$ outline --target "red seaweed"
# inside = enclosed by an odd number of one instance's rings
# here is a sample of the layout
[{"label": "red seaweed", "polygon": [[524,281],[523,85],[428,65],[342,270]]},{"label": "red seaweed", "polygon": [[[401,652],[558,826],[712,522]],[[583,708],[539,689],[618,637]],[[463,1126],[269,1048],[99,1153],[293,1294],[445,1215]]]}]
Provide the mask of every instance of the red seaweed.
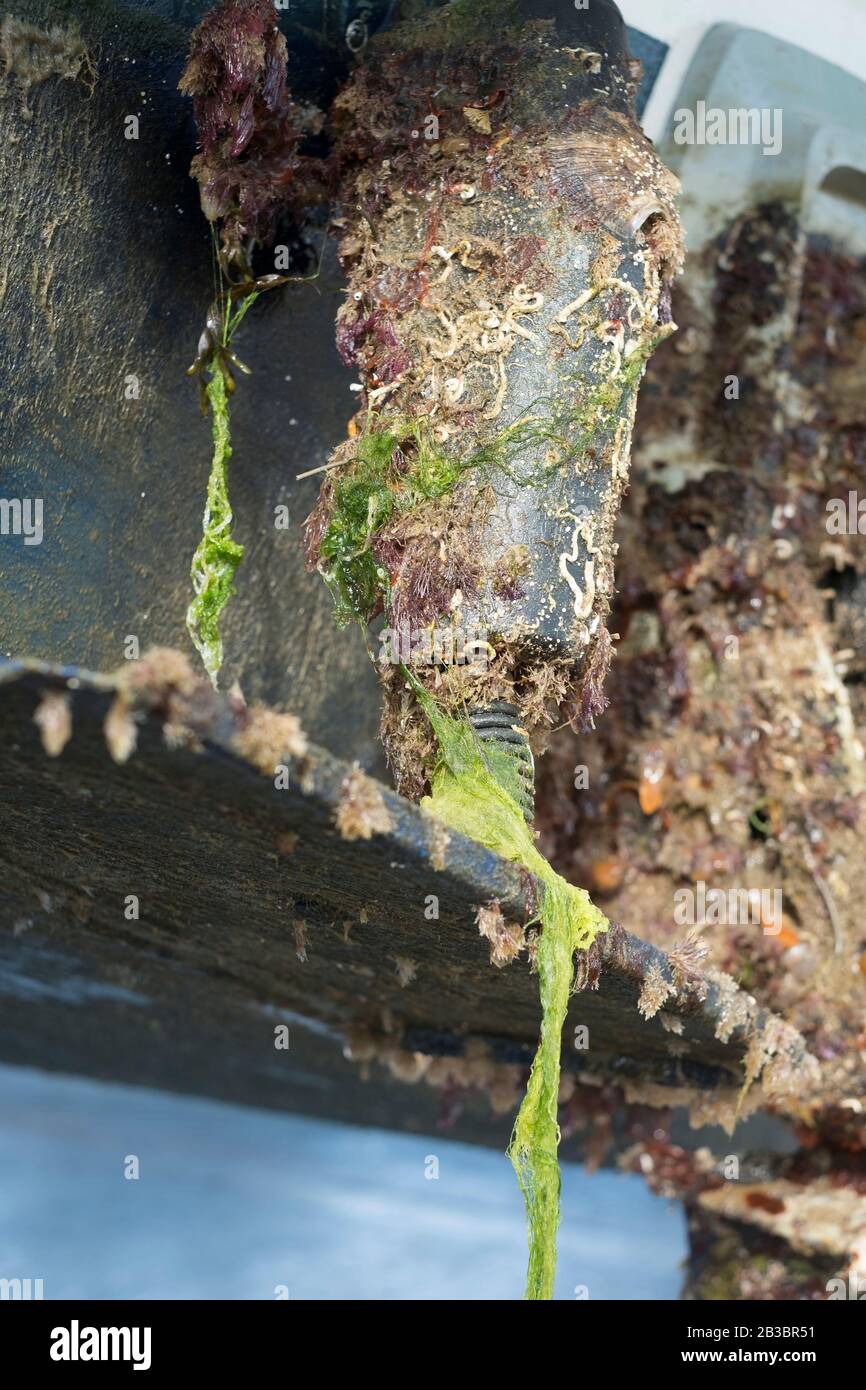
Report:
[{"label": "red seaweed", "polygon": [[190,171],[199,182],[203,212],[211,223],[221,219],[222,249],[229,260],[243,264],[246,244],[250,239],[266,245],[274,239],[279,212],[296,212],[322,198],[327,186],[327,162],[298,152],[302,141],[321,121],[321,114],[294,102],[286,82],[287,51],[271,0],[220,0],[193,32],[188,62],[180,81],[180,90],[193,98],[199,146]]}]

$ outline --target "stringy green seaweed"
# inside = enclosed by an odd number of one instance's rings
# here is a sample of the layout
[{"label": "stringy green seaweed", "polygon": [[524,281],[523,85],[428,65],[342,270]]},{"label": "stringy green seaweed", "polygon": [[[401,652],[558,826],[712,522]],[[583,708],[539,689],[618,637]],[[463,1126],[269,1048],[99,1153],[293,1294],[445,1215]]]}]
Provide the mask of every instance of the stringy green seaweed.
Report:
[{"label": "stringy green seaweed", "polygon": [[406,672],[438,740],[439,759],[431,780],[432,795],[421,800],[421,809],[533,874],[541,886],[540,931],[537,953],[542,1019],[540,1038],[525,1096],[519,1109],[508,1152],[526,1202],[529,1250],[526,1297],[535,1301],[553,1297],[560,1198],[558,1102],[561,1040],[574,979],[574,951],[587,949],[610,924],[584,891],[560,877],[535,847],[531,830],[508,786],[514,786],[513,762],[509,755],[481,742],[468,722],[446,715],[419,683]]},{"label": "stringy green seaweed", "polygon": [[211,411],[213,451],[203,522],[202,538],[193,557],[191,568],[194,597],[187,610],[187,628],[214,685],[223,659],[223,646],[220,631],[220,619],[223,609],[234,592],[234,576],[245,550],[230,534],[233,515],[228,494],[228,463],[232,453],[228,397],[223,373],[218,369],[212,371],[206,390]]},{"label": "stringy green seaweed", "polygon": [[[534,875],[540,887],[540,933],[536,955],[542,1010],[540,1038],[526,1092],[517,1117],[508,1151],[526,1203],[529,1251],[526,1298],[536,1300],[553,1298],[560,1197],[558,1102],[562,1033],[574,985],[574,951],[587,949],[610,924],[584,891],[561,878],[538,851],[522,812],[514,759],[491,743],[482,744],[467,721],[448,716],[406,668],[401,668],[431,723],[438,743],[439,759],[431,779],[432,795],[421,800],[421,809]],[[617,416],[628,392],[637,385],[651,351],[673,328],[672,324],[645,333],[633,353],[610,375],[582,391],[577,404],[564,407],[557,399],[538,401],[531,412],[477,448],[454,455],[437,446],[426,418],[383,420],[372,411],[344,475],[334,478],[330,518],[319,545],[319,569],[333,593],[339,626],[354,618],[364,625],[381,601],[388,612],[390,578],[373,551],[375,537],[397,515],[411,515],[424,503],[444,497],[471,472],[481,486],[499,469],[518,487],[534,482],[569,459],[578,460]],[[542,442],[549,446],[540,468],[537,455]]]},{"label": "stringy green seaweed", "polygon": [[[347,467],[334,478],[331,514],[319,547],[319,569],[333,596],[338,627],[356,619],[362,626],[389,595],[389,576],[374,554],[374,539],[395,515],[411,516],[425,503],[444,498],[471,474],[480,488],[497,471],[507,476],[515,487],[535,486],[569,459],[580,459],[619,413],[629,392],[637,386],[649,355],[670,331],[667,325],[646,336],[613,375],[585,390],[576,405],[564,405],[558,398],[542,397],[535,401],[525,416],[465,453],[447,451],[435,442],[430,420],[425,416],[383,418],[371,410]],[[552,461],[539,463],[536,455],[546,445]],[[399,456],[402,471],[394,469]]]}]

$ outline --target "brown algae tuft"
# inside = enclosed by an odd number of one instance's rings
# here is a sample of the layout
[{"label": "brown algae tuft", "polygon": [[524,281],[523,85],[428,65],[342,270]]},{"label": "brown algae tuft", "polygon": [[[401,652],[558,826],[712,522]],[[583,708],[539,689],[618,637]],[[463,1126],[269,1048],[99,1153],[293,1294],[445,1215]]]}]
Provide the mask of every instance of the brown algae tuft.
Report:
[{"label": "brown algae tuft", "polygon": [[48,690],[44,692],[33,717],[36,724],[39,729],[42,746],[49,757],[59,757],[72,735],[72,717],[70,695],[65,691]]},{"label": "brown algae tuft", "polygon": [[359,766],[355,765],[343,781],[335,819],[337,829],[345,840],[369,840],[376,834],[385,834],[392,829],[392,821],[381,790],[376,782],[365,774]]},{"label": "brown algae tuft", "polygon": [[30,91],[54,76],[73,81],[81,76],[91,93],[96,83],[96,71],[93,60],[76,27],[65,28],[55,24],[48,30],[42,30],[27,22],[7,14],[0,22],[0,56],[4,63],[2,77],[16,80],[21,92],[21,113],[27,121],[34,115],[28,100]]}]

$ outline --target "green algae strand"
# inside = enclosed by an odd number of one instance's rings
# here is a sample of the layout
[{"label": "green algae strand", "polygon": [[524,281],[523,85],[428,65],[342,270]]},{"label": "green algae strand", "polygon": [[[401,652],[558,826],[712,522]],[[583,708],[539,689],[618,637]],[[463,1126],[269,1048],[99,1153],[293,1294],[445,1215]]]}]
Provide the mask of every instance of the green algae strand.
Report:
[{"label": "green algae strand", "polygon": [[536,849],[532,832],[509,789],[510,761],[508,755],[480,742],[468,722],[447,716],[424,689],[409,677],[418,698],[433,727],[440,755],[431,780],[431,795],[421,801],[422,810],[534,875],[541,889],[537,959],[542,1015],[541,1033],[526,1093],[516,1120],[508,1152],[524,1196],[528,1230],[529,1255],[526,1295],[527,1299],[552,1299],[556,1264],[556,1246],[560,1204],[558,1100],[562,1032],[573,987],[575,950],[586,950],[609,925],[584,890],[563,880]]}]

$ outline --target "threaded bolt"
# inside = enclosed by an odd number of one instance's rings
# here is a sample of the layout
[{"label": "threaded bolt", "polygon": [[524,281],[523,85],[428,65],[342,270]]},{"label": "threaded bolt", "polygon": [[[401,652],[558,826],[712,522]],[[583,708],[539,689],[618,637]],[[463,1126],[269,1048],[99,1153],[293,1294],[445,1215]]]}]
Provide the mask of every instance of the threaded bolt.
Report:
[{"label": "threaded bolt", "polygon": [[519,724],[519,712],[517,707],[504,700],[497,700],[482,708],[476,708],[469,711],[469,721],[480,739],[499,744],[514,759],[519,794],[517,799],[526,820],[531,823],[534,817],[534,760],[525,729]]}]

